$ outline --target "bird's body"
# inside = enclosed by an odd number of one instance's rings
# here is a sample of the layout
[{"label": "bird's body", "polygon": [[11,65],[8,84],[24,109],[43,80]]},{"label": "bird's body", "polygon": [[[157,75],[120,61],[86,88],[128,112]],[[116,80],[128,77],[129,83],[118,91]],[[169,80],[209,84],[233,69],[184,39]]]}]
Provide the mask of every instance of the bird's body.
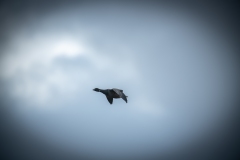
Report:
[{"label": "bird's body", "polygon": [[127,97],[123,92],[123,90],[117,89],[116,88],[110,89],[106,89],[104,90],[96,88],[92,90],[94,90],[94,91],[103,93],[105,95],[111,105],[113,102],[113,98],[122,98],[127,104]]}]

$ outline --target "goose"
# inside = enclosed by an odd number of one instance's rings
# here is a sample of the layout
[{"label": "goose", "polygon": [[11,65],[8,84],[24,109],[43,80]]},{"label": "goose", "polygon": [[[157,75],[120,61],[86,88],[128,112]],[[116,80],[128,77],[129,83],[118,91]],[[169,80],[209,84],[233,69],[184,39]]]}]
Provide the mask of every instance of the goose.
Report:
[{"label": "goose", "polygon": [[111,89],[105,89],[105,90],[97,88],[92,89],[97,92],[100,92],[104,94],[111,105],[113,102],[113,98],[122,98],[127,104],[127,97],[123,92],[123,90],[115,88]]}]

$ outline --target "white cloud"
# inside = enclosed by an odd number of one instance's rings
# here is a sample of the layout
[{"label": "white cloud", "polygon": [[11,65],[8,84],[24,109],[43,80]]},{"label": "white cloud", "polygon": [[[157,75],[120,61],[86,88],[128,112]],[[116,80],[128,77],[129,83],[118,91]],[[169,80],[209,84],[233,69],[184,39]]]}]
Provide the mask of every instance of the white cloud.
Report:
[{"label": "white cloud", "polygon": [[63,38],[63,40],[57,41],[58,42],[54,43],[53,48],[51,52],[54,56],[59,56],[63,55],[68,57],[72,57],[84,54],[84,52],[86,52],[83,47],[82,45],[81,47],[81,43],[77,43],[75,39],[75,42],[74,40],[70,40]]},{"label": "white cloud", "polygon": [[[37,104],[31,106],[44,106],[51,101],[54,101],[54,97],[58,96],[58,98],[64,97],[65,98],[73,96],[80,92],[79,89],[85,89],[90,83],[93,87],[95,83],[95,76],[98,75],[101,77],[108,77],[104,80],[116,81],[113,84],[117,82],[133,82],[137,79],[139,75],[137,70],[133,63],[131,63],[131,59],[126,59],[120,63],[119,63],[118,59],[100,53],[103,51],[97,51],[86,46],[77,38],[67,36],[63,36],[60,38],[54,38],[54,36],[48,35],[49,39],[44,38],[45,34],[31,39],[23,36],[21,41],[18,36],[11,44],[2,59],[2,66],[0,72],[0,78],[8,81],[12,87],[10,91],[12,96],[23,100],[28,103]],[[71,61],[75,58],[79,58],[79,56],[85,58],[84,60],[91,65],[91,68],[86,67],[76,66],[70,70],[65,70],[64,66],[60,67],[55,65],[55,60],[60,57],[68,59]]]}]

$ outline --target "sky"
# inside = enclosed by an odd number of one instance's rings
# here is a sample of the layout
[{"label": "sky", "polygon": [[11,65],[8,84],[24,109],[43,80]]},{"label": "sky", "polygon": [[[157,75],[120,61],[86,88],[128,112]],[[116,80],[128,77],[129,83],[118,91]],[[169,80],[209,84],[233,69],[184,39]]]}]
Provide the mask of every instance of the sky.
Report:
[{"label": "sky", "polygon": [[[233,47],[226,30],[220,27],[216,28],[217,22],[213,22],[210,18],[178,6],[144,2],[136,3],[105,2],[99,3],[77,3],[57,5],[47,4],[37,7],[37,5],[24,5],[14,12],[10,12],[7,7],[1,12],[7,15],[1,17],[5,23],[2,28],[1,34],[4,38],[1,45],[0,72],[1,94],[2,104],[9,104],[4,115],[26,135],[30,135],[44,143],[50,148],[58,149],[73,155],[82,155],[92,158],[143,158],[174,153],[188,146],[193,146],[206,137],[214,135],[225,128],[229,122],[234,109],[237,92],[238,74],[238,65],[236,51]],[[103,89],[120,88],[128,97],[128,103],[116,98],[111,106],[105,96],[92,90],[97,87]],[[12,5],[12,10],[19,4]],[[44,6],[50,6],[45,11]]]}]

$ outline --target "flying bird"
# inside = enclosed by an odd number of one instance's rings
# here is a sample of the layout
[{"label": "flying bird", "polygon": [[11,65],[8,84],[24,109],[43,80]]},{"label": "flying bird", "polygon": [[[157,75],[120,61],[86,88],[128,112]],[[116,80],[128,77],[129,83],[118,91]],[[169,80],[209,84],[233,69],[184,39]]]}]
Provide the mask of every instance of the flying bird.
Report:
[{"label": "flying bird", "polygon": [[113,102],[113,98],[122,98],[127,104],[127,97],[123,92],[123,90],[114,88],[112,89],[106,89],[104,90],[97,88],[92,89],[97,92],[100,92],[104,94],[111,105]]}]

